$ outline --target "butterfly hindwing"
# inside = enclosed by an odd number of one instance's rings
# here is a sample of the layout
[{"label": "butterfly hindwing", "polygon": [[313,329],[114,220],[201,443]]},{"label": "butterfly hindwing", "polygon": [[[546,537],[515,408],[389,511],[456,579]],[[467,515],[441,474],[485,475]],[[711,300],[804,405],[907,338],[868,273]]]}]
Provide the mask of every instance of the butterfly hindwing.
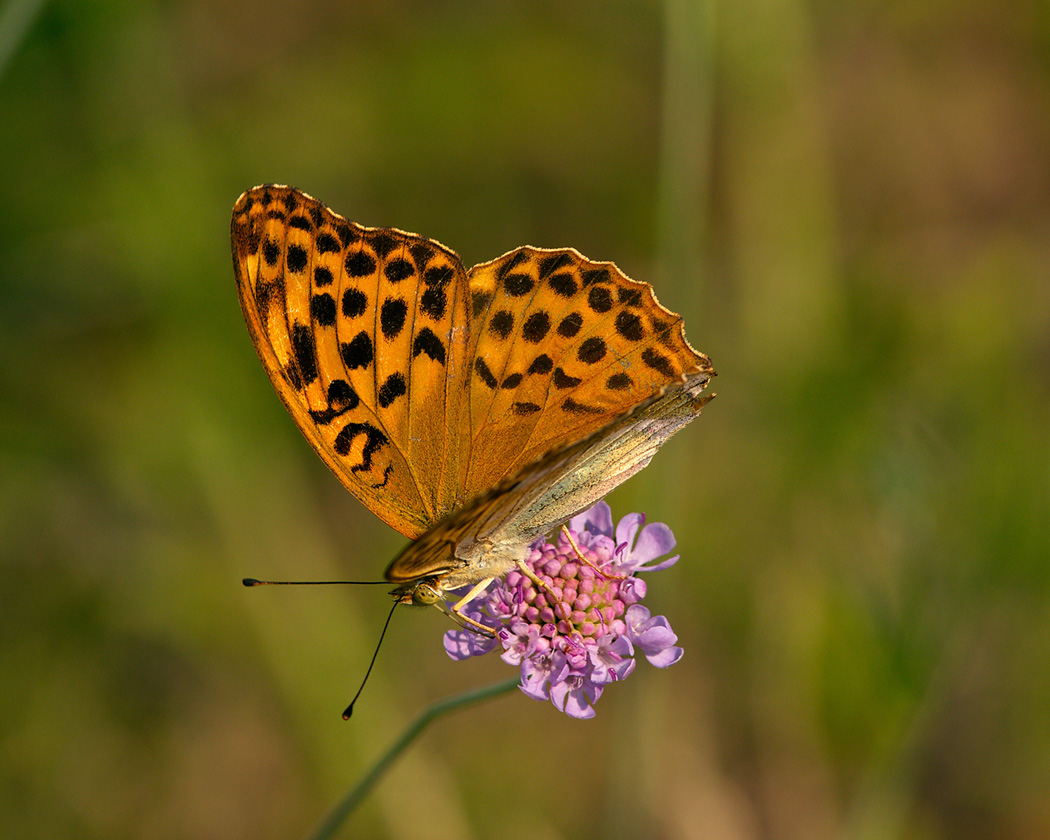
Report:
[{"label": "butterfly hindwing", "polygon": [[695,374],[653,396],[584,439],[547,453],[492,489],[469,501],[407,548],[390,565],[385,575],[393,582],[403,584],[428,576],[440,576],[448,589],[504,573],[526,556],[530,542],[591,506],[645,466],[664,442],[696,417],[709,399],[701,396],[710,376],[707,372]]},{"label": "butterfly hindwing", "polygon": [[471,498],[548,452],[586,437],[653,395],[682,380],[685,375],[710,370],[710,361],[687,345],[680,317],[660,306],[649,285],[629,279],[611,263],[590,261],[573,249],[543,249],[523,247],[469,270],[474,308],[468,407],[470,435],[461,442],[462,494]]}]

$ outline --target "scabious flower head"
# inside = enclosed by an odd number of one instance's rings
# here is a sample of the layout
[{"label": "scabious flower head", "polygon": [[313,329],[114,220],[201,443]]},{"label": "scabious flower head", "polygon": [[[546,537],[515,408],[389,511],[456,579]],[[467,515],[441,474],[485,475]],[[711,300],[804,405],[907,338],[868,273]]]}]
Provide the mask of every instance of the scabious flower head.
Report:
[{"label": "scabious flower head", "polygon": [[549,700],[561,711],[578,718],[594,717],[593,705],[608,684],[626,678],[634,669],[637,650],[658,668],[676,663],[683,653],[665,617],[652,615],[640,602],[646,594],[646,584],[635,573],[666,569],[678,561],[678,555],[656,563],[650,562],[674,549],[675,540],[669,528],[660,522],[646,525],[643,514],[627,514],[614,529],[609,506],[603,501],[571,520],[567,527],[583,559],[562,530],[553,544],[541,539],[533,544],[525,563],[545,586],[540,586],[516,568],[468,604],[463,612],[494,632],[493,638],[465,628],[445,633],[445,650],[456,661],[502,648],[501,659],[520,668],[522,693],[539,700]]}]

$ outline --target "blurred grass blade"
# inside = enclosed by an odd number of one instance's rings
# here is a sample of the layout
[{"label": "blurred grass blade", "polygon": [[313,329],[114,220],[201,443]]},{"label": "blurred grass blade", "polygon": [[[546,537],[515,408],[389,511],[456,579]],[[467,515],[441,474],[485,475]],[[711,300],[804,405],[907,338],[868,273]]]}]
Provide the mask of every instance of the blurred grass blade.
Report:
[{"label": "blurred grass blade", "polygon": [[33,23],[37,18],[47,0],[10,0],[0,13],[0,81],[1,83],[8,64],[26,37]]}]

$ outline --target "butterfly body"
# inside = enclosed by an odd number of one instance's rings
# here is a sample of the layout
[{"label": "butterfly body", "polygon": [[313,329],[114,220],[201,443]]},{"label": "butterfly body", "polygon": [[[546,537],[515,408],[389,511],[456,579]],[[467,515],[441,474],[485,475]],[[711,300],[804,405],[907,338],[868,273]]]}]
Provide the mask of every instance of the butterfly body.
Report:
[{"label": "butterfly body", "polygon": [[504,574],[524,558],[532,541],[588,507],[647,464],[660,445],[698,415],[706,400],[701,394],[714,372],[708,359],[686,343],[680,317],[660,306],[648,285],[627,278],[613,264],[590,261],[572,249],[520,248],[466,271],[456,254],[437,242],[395,229],[367,228],[345,220],[308,195],[287,187],[263,186],[244,193],[234,207],[231,236],[241,307],[264,368],[299,428],[344,485],[385,522],[414,540],[385,572],[399,601],[431,602],[449,590]]}]

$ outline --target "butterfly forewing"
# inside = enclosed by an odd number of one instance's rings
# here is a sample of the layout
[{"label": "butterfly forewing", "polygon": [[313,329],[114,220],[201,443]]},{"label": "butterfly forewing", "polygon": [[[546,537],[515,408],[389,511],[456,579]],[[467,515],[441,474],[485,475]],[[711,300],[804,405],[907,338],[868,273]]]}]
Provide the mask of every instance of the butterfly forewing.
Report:
[{"label": "butterfly forewing", "polygon": [[414,538],[451,510],[455,497],[457,448],[449,444],[459,411],[455,372],[461,369],[467,334],[452,327],[466,319],[466,278],[457,255],[435,242],[396,230],[366,228],[347,221],[305,194],[283,187],[259,187],[244,194],[235,205],[232,224],[233,257],[241,304],[254,344],[274,386],[305,436],[337,476],[372,512],[405,535]]}]

